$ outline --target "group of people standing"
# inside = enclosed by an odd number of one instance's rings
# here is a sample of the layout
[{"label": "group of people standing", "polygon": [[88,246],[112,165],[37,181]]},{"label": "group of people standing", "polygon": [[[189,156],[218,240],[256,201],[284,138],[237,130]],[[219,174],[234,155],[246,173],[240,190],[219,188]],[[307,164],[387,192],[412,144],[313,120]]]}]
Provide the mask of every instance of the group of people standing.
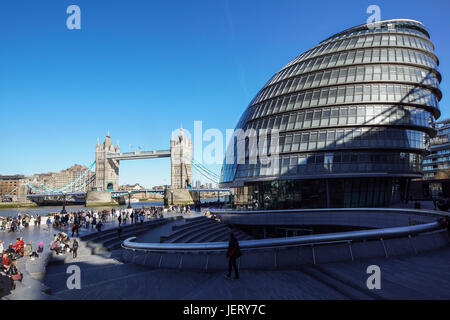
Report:
[{"label": "group of people standing", "polygon": [[24,215],[18,214],[18,216],[16,217],[9,217],[3,218],[1,219],[0,230],[4,230],[10,232],[14,232],[19,231],[23,228],[28,228],[30,223],[31,217],[28,213]]}]

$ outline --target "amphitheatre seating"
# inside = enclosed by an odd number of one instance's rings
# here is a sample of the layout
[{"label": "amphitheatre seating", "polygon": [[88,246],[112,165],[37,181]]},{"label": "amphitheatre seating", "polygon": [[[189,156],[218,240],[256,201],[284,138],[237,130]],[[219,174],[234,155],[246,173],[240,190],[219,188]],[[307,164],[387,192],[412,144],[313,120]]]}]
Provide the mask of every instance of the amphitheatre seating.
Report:
[{"label": "amphitheatre seating", "polygon": [[213,219],[202,217],[197,217],[199,218],[188,219],[185,224],[177,225],[172,227],[172,233],[167,236],[162,236],[160,240],[161,243],[188,243],[203,242],[226,241],[228,240],[230,232],[234,232],[238,240],[247,240],[252,238],[243,231],[231,229],[226,225]]}]

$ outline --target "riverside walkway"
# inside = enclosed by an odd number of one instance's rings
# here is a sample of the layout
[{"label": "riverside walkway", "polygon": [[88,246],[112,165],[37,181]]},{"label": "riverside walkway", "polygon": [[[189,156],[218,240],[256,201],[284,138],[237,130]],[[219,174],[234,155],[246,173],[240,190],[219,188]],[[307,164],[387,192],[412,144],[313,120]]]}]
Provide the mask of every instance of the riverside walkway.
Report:
[{"label": "riverside walkway", "polygon": [[[197,271],[154,269],[132,263],[127,263],[122,259],[124,251],[120,245],[125,238],[135,236],[140,241],[159,242],[163,239],[167,242],[173,242],[179,239],[207,239],[208,233],[197,227],[197,235],[190,231],[190,226],[209,224],[201,221],[201,214],[180,217],[175,214],[164,214],[164,220],[156,219],[147,222],[143,225],[124,225],[122,239],[117,237],[115,221],[105,226],[105,230],[100,233],[84,230],[78,239],[80,244],[76,260],[68,254],[64,256],[55,256],[48,251],[47,259],[42,258],[34,261],[20,261],[19,269],[24,271],[24,281],[9,295],[3,299],[39,299],[43,300],[60,299],[79,299],[86,300],[109,299],[168,299],[219,300],[227,299],[238,300],[254,299],[269,300],[300,299],[450,299],[450,246],[436,250],[387,258],[376,258],[344,262],[326,263],[318,265],[306,265],[278,270],[241,270],[241,280],[235,281],[225,279],[223,271]],[[368,276],[366,268],[371,265],[378,265],[381,270],[381,290],[368,290],[366,283]],[[81,289],[68,289],[66,283],[69,276],[66,269],[72,265],[80,266],[81,273]],[[37,234],[43,236],[47,234],[51,237],[57,232],[40,230]],[[20,236],[17,232],[12,236]],[[223,264],[227,261],[223,256]]]}]

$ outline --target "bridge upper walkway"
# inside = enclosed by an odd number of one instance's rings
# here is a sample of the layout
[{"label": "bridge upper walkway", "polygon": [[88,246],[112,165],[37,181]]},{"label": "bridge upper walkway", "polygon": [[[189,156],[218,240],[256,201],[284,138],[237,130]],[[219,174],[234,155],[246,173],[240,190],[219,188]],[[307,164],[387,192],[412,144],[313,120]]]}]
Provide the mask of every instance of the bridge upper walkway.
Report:
[{"label": "bridge upper walkway", "polygon": [[169,150],[160,150],[146,151],[142,152],[138,150],[134,152],[122,153],[109,153],[105,156],[109,159],[118,160],[129,160],[144,159],[165,158],[171,157],[171,151]]}]

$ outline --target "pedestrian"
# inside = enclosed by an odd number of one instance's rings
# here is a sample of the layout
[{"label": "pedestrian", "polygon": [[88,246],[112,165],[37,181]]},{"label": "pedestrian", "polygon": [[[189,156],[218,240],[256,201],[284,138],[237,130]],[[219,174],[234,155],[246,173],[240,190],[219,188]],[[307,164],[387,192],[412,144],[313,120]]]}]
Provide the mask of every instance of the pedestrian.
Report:
[{"label": "pedestrian", "polygon": [[73,258],[75,259],[77,257],[78,243],[76,239],[74,239],[73,242],[72,248]]},{"label": "pedestrian", "polygon": [[239,280],[239,274],[237,266],[236,260],[242,255],[240,250],[238,241],[235,236],[234,233],[230,233],[230,237],[227,254],[226,256],[228,259],[228,273],[225,278],[231,279],[232,268],[234,268],[235,274],[235,280]]},{"label": "pedestrian", "polygon": [[74,237],[74,233],[77,232],[77,224],[75,223],[73,223],[72,228],[72,237]]},{"label": "pedestrian", "polygon": [[51,224],[51,220],[50,216],[49,216],[46,221],[46,224],[48,228],[49,231],[50,229]]},{"label": "pedestrian", "polygon": [[102,224],[102,223],[100,220],[97,224],[96,229],[97,227],[98,232],[101,232]]}]

